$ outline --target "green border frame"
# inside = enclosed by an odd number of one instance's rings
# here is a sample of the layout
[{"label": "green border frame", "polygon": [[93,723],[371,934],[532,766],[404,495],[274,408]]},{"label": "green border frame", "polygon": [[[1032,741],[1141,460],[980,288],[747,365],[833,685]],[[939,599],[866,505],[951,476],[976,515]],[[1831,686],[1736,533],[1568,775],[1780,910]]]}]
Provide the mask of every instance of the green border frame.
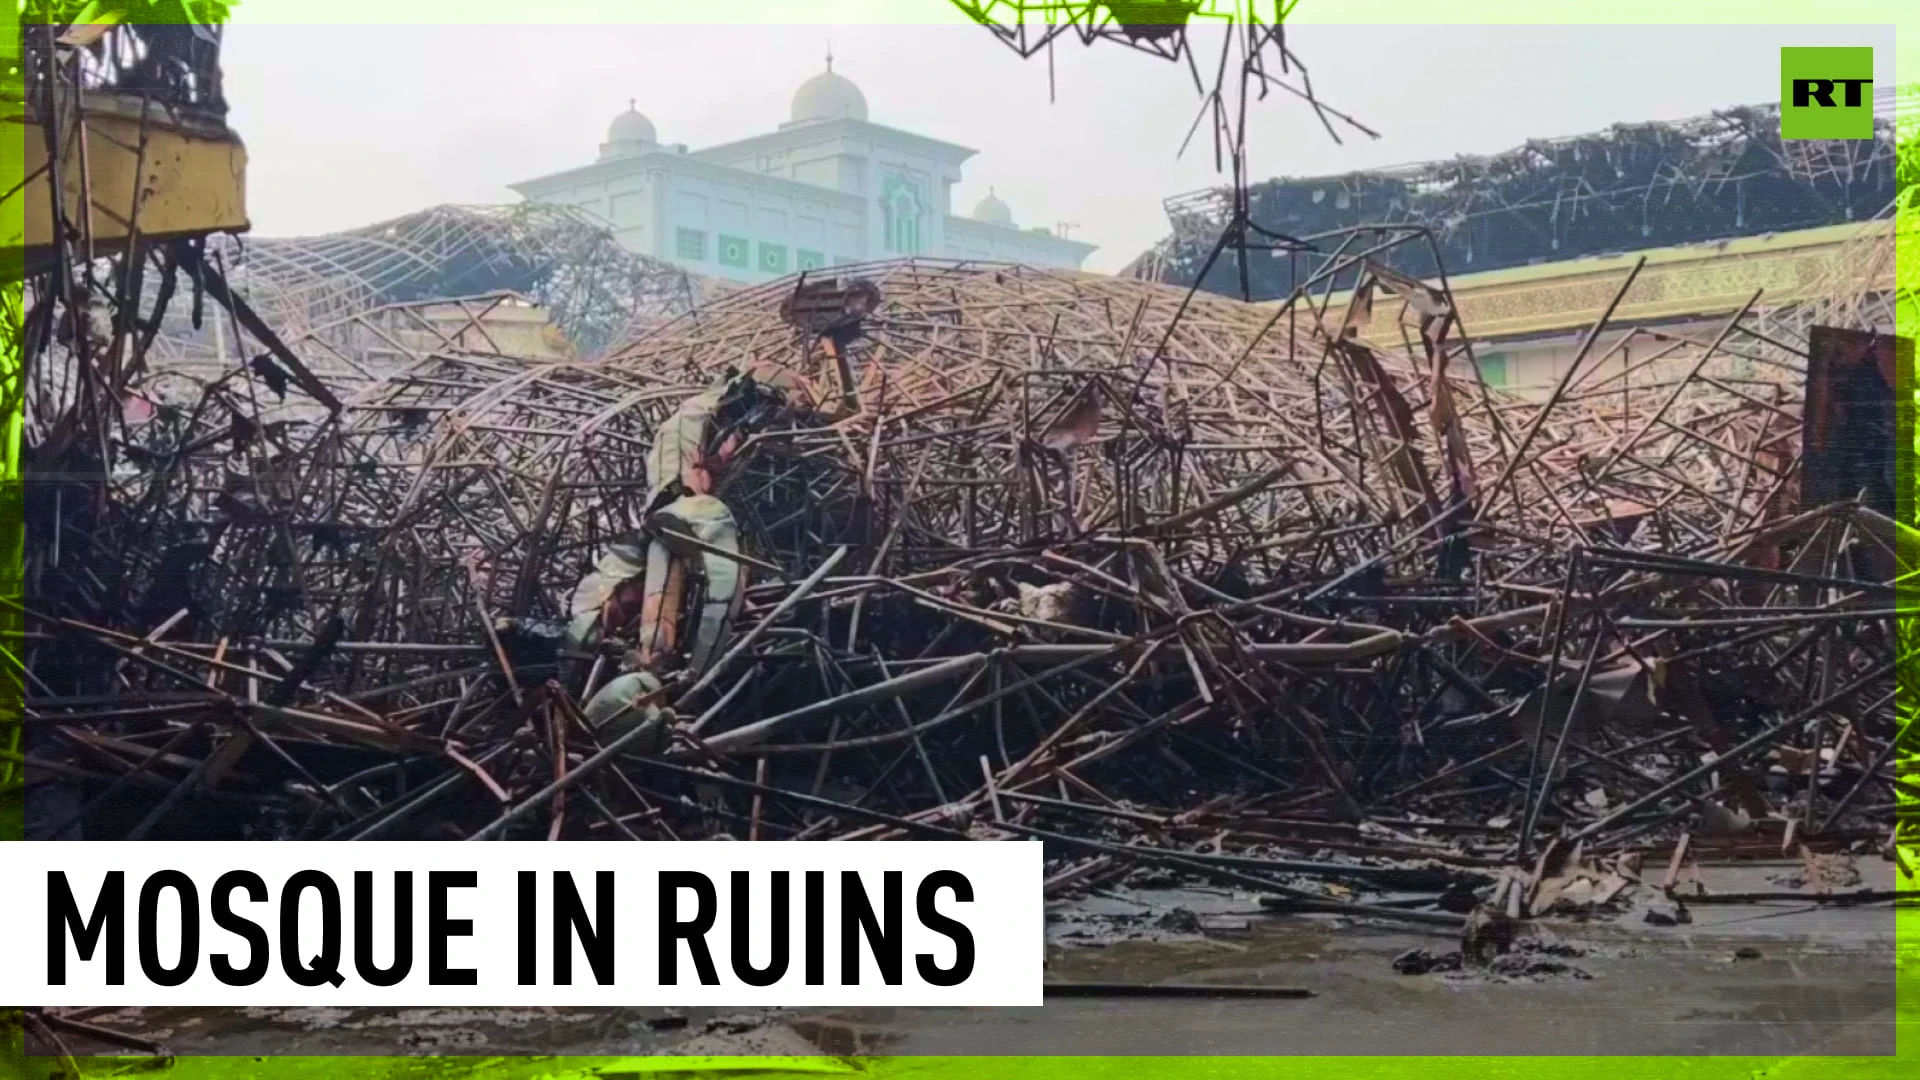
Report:
[{"label": "green border frame", "polygon": [[[85,1075],[148,1074],[205,1080],[253,1078],[549,1080],[600,1073],[841,1072],[947,1080],[1018,1080],[1047,1077],[1099,1080],[1145,1075],[1175,1080],[1276,1076],[1315,1080],[1410,1076],[1467,1080],[1551,1076],[1601,1080],[1671,1077],[1683,1080],[1849,1080],[1914,1074],[1897,1063],[1920,1055],[1920,1003],[1914,993],[1920,960],[1920,910],[1896,909],[1896,1054],[1886,1057],[1821,1058],[1675,1057],[898,1057],[863,1059],[853,1071],[839,1058],[649,1058],[189,1057],[157,1069],[149,1059],[86,1058]],[[671,0],[550,0],[538,5],[486,0],[234,0],[237,23],[409,25],[460,23],[590,24],[839,23],[967,25],[947,0],[733,0],[722,6]],[[1409,0],[1296,0],[1287,21],[1297,24],[1502,24],[1509,23],[1896,26],[1894,69],[1903,92],[1920,94],[1920,5],[1903,0],[1739,0],[1563,0],[1547,8],[1520,0],[1459,0],[1441,7]],[[0,594],[17,599],[22,582],[21,424],[18,401],[20,293],[18,266],[1,268],[0,305],[0,433]],[[22,823],[18,751],[21,685],[14,665],[0,662],[0,839],[18,840]],[[1920,197],[1911,194],[1896,223],[1899,333],[1920,339]],[[18,1023],[3,1023],[0,1078],[50,1075],[52,1059],[23,1057]],[[8,82],[18,86],[18,0],[0,10]],[[25,146],[0,140],[0,192],[21,182]],[[1901,132],[1902,171],[1920,171],[1920,121]],[[18,656],[19,618],[0,608],[0,648]],[[1901,520],[1915,522],[1912,498],[1918,476],[1903,476]],[[1903,692],[1920,684],[1919,673],[1901,671],[1902,711],[1911,715],[1917,705]],[[107,0],[105,7],[139,11],[152,0]],[[997,48],[981,34],[975,47]],[[16,200],[1,212],[20,215]]]},{"label": "green border frame", "polygon": [[[675,255],[676,259],[707,262],[707,231],[692,229],[682,226],[676,226],[675,237]],[[688,239],[694,240],[698,250],[692,254],[688,253]]]}]

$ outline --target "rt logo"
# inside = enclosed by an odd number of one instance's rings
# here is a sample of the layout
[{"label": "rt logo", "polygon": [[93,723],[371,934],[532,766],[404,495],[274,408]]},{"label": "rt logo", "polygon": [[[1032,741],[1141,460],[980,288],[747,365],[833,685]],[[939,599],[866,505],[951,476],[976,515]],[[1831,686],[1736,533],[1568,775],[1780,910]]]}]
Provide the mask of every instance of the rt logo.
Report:
[{"label": "rt logo", "polygon": [[1835,140],[1872,139],[1873,133],[1872,77],[1874,72],[1871,47],[1782,47],[1781,52],[1781,139],[1786,140]]}]

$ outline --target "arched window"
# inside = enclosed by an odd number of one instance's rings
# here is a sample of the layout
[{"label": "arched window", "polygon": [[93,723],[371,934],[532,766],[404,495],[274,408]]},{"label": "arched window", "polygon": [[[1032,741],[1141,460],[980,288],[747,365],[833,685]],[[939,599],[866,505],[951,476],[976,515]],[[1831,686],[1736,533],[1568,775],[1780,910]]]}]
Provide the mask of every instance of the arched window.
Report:
[{"label": "arched window", "polygon": [[914,255],[919,253],[922,245],[921,224],[924,213],[924,205],[917,185],[908,178],[896,174],[888,177],[884,183],[881,199],[885,232],[885,245],[888,251],[897,254]]}]

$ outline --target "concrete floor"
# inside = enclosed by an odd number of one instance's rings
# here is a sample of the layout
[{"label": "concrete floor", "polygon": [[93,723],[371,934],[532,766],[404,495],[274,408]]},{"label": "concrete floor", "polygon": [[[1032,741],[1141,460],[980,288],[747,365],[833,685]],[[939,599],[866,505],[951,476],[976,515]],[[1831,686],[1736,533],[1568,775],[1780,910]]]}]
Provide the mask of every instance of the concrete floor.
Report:
[{"label": "concrete floor", "polygon": [[[496,1010],[132,1009],[94,1013],[92,1022],[156,1037],[179,1055],[639,1055],[643,1054],[1130,1055],[1882,1055],[1895,1050],[1895,982],[1897,947],[1893,907],[1817,907],[1797,902],[1692,906],[1688,925],[1650,926],[1638,908],[1608,919],[1548,922],[1539,931],[1565,955],[1548,957],[1576,971],[1501,979],[1479,974],[1398,975],[1391,959],[1411,947],[1443,952],[1455,947],[1451,935],[1347,923],[1331,916],[1264,915],[1249,895],[1187,890],[1094,896],[1055,909],[1048,958],[1049,980],[1120,982],[1178,981],[1299,987],[1314,993],[1306,999],[1050,999],[1043,1008],[861,1009],[809,1014],[791,1010],[531,1009]],[[1776,889],[1781,867],[1746,866],[1715,871],[1715,892]],[[1210,928],[1203,935],[1160,932],[1157,917],[1175,906],[1196,912]],[[1865,887],[1891,888],[1892,867],[1862,859]]]}]

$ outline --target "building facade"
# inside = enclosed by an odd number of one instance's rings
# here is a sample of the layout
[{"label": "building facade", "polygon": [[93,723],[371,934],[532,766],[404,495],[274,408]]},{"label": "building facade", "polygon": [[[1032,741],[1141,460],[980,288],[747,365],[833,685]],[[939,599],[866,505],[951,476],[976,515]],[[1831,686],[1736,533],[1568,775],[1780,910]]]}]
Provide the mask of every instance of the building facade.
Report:
[{"label": "building facade", "polygon": [[[1882,220],[1559,262],[1454,277],[1450,282],[1463,324],[1474,335],[1481,376],[1487,384],[1530,397],[1545,397],[1578,355],[1581,339],[1606,308],[1636,261],[1646,262],[1608,324],[1617,332],[1639,325],[1700,341],[1712,341],[1725,321],[1757,294],[1756,312],[1857,294],[1889,293],[1893,287],[1894,222]],[[1624,374],[1643,358],[1624,350],[1586,368],[1597,379]],[[1734,377],[1780,378],[1782,371],[1761,369],[1730,355],[1718,364]],[[1616,333],[1604,338],[1590,356],[1605,355]],[[1651,379],[1664,369],[1658,365],[1645,371]],[[1682,367],[1690,357],[1672,361]]]},{"label": "building facade", "polygon": [[[1753,310],[1763,313],[1850,296],[1887,296],[1894,290],[1895,222],[1885,218],[1872,221],[1553,262],[1450,277],[1448,283],[1464,329],[1472,336],[1479,377],[1489,386],[1532,399],[1546,398],[1571,366],[1590,327],[1598,321],[1637,261],[1646,260],[1582,368],[1582,382],[1602,382],[1635,371],[1643,381],[1656,381],[1692,364],[1692,353],[1649,365],[1644,352],[1611,348],[1621,335],[1636,327],[1703,342],[1712,341],[1726,321],[1757,295]],[[1707,373],[1762,381],[1790,376],[1781,369],[1761,368],[1728,351]],[[1344,290],[1329,299],[1330,311],[1343,311],[1352,295]],[[1871,320],[1883,333],[1895,332],[1890,320]],[[1855,318],[1868,318],[1885,305],[1856,313]]]},{"label": "building facade", "polygon": [[869,121],[866,98],[854,83],[833,71],[830,58],[826,70],[803,83],[795,93],[788,122],[765,134],[700,150],[660,142],[652,121],[633,107],[613,120],[596,162],[510,186],[526,200],[575,206],[606,221],[627,249],[674,263],[698,274],[744,283],[762,282],[800,271],[913,256],[1016,262],[1032,266],[1077,269],[1094,248],[1039,228],[1020,228],[1006,204],[991,193],[966,217],[952,213],[952,192],[974,150]]}]

